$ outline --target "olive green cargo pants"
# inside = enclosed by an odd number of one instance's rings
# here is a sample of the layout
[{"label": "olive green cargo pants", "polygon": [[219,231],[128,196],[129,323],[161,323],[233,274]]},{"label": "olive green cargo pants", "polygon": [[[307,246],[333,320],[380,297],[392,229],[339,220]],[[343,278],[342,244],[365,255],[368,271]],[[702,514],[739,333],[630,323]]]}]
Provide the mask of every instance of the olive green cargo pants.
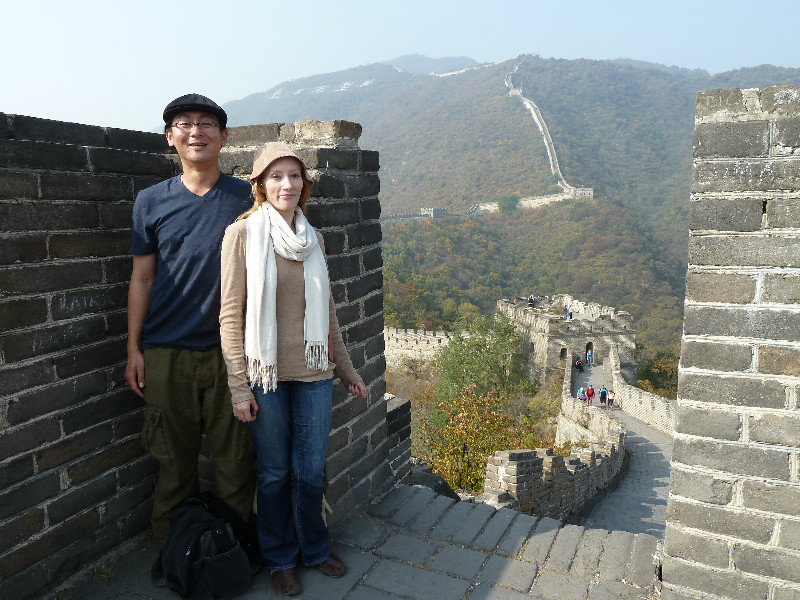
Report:
[{"label": "olive green cargo pants", "polygon": [[212,454],[217,494],[246,520],[251,518],[255,487],[254,450],[247,426],[233,416],[225,366],[220,347],[205,351],[197,351],[162,348],[145,350],[145,403],[142,442],[144,449],[154,457],[159,465],[152,518],[154,537],[162,544],[167,533],[171,516],[175,508],[187,498],[199,492],[198,464],[202,435],[204,431]]}]

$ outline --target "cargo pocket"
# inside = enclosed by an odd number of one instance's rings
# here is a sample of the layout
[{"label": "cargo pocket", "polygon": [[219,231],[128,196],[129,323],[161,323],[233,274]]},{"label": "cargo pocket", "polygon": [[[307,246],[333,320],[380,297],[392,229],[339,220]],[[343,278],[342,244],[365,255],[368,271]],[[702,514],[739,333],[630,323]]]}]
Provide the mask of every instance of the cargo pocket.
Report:
[{"label": "cargo pocket", "polygon": [[238,446],[239,450],[238,460],[254,460],[255,454],[255,448],[253,444],[248,424],[237,420],[239,442]]},{"label": "cargo pocket", "polygon": [[172,459],[166,439],[162,419],[162,410],[157,408],[145,407],[144,412],[144,421],[141,439],[143,449],[156,459],[160,463],[171,463]]}]

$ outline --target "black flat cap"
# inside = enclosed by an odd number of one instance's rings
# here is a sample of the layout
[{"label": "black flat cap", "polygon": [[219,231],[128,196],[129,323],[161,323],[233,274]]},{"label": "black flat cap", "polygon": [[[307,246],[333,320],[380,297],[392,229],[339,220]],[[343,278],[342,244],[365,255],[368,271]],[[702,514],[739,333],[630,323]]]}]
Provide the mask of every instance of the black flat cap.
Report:
[{"label": "black flat cap", "polygon": [[227,124],[227,114],[220,106],[210,99],[202,95],[194,93],[190,93],[175,99],[168,104],[164,110],[163,117],[165,124],[170,125],[174,117],[180,113],[190,111],[196,111],[209,113],[214,115],[218,118],[221,129],[225,129]]}]

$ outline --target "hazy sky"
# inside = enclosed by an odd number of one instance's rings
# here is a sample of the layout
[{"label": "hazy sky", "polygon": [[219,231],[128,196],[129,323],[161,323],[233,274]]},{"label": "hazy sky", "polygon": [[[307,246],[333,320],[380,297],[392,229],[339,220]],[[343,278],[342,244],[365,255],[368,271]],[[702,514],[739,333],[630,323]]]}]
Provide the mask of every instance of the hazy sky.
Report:
[{"label": "hazy sky", "polygon": [[624,57],[717,72],[765,63],[800,68],[800,0],[772,0],[764,4],[748,0],[645,0],[527,1],[419,0],[251,1],[171,0],[83,1],[7,0],[0,11],[2,67],[0,111],[102,125],[148,130],[159,127],[161,110],[171,99],[190,91],[206,94],[221,103],[267,89],[283,81],[417,53],[433,57],[468,56],[482,63],[504,60],[523,53],[537,53],[544,57],[605,59]]}]

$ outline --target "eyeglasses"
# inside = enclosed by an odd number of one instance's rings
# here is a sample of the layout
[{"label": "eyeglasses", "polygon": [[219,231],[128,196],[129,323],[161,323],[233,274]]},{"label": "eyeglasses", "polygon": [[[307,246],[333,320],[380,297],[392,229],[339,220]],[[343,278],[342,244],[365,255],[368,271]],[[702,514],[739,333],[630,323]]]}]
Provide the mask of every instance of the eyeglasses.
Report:
[{"label": "eyeglasses", "polygon": [[183,121],[179,122],[172,123],[172,127],[176,127],[180,130],[187,133],[191,131],[196,125],[200,131],[205,132],[209,132],[215,129],[220,127],[219,124],[211,122],[188,122]]}]

